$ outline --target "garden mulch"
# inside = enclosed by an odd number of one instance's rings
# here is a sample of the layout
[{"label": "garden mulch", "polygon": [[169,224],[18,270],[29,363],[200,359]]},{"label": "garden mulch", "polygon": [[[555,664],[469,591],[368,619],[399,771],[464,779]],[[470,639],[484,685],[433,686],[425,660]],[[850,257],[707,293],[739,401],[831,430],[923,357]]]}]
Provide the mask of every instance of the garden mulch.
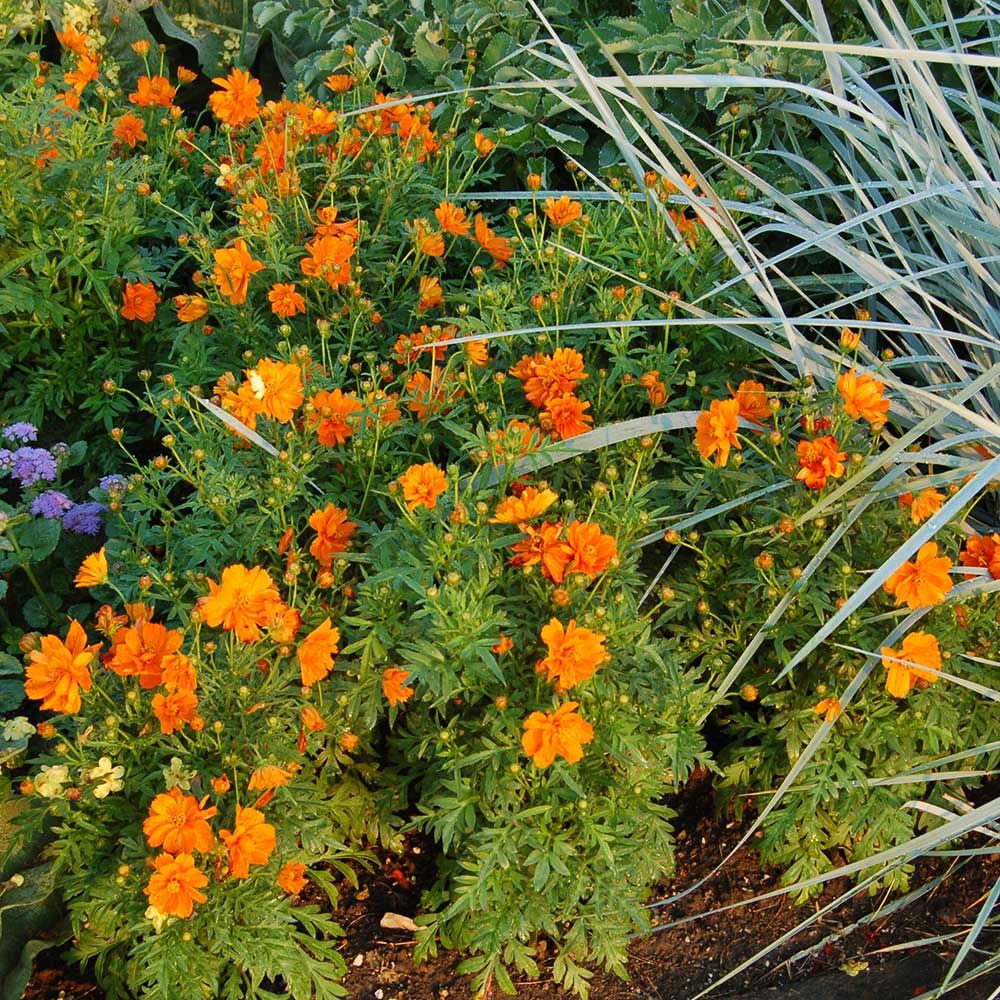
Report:
[{"label": "garden mulch", "polygon": [[[914,997],[939,983],[956,949],[947,945],[907,952],[883,952],[892,944],[958,931],[970,925],[988,888],[1000,875],[1000,860],[987,858],[950,876],[940,888],[889,918],[878,918],[798,961],[789,961],[797,952],[845,928],[886,899],[861,893],[742,975],[733,978],[709,996],[747,1000],[861,1000],[881,995],[891,1000]],[[412,933],[382,929],[379,921],[386,912],[417,916],[420,894],[433,881],[433,850],[429,843],[412,838],[404,856],[381,855],[382,865],[372,873],[359,873],[359,889],[344,885],[337,917],[346,934],[342,949],[348,968],[345,984],[350,1000],[472,1000],[469,978],[455,972],[463,957],[446,951],[427,963],[414,966]],[[845,879],[832,884],[818,901],[800,907],[784,897],[722,913],[637,939],[630,950],[629,984],[598,970],[592,979],[591,1000],[689,1000],[760,949],[794,927],[815,907],[850,889]],[[677,874],[657,888],[655,898],[668,898],[709,874],[739,840],[746,827],[715,815],[710,779],[705,774],[692,781],[677,803]],[[701,888],[658,912],[659,922],[672,921],[734,903],[777,887],[778,873],[763,869],[754,850],[744,848]],[[104,993],[81,973],[61,965],[55,948],[41,955],[25,997],[29,1000],[102,1000]],[[556,1000],[567,995],[546,978],[550,958],[541,942],[538,959],[543,974],[536,980],[515,979],[521,1000]],[[1000,983],[996,976],[949,993],[958,1000],[986,1000]],[[913,883],[940,872],[940,861],[920,863]],[[992,951],[1000,944],[985,931],[979,945]]]}]

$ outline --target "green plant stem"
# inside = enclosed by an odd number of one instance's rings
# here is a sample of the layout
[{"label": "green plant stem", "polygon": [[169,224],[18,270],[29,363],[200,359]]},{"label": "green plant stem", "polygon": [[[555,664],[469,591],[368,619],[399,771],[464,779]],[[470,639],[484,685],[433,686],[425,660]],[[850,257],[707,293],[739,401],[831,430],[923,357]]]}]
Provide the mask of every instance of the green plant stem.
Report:
[{"label": "green plant stem", "polygon": [[9,537],[13,549],[19,558],[19,564],[28,578],[37,594],[50,614],[54,618],[57,612],[44,591],[31,565],[12,533]]}]

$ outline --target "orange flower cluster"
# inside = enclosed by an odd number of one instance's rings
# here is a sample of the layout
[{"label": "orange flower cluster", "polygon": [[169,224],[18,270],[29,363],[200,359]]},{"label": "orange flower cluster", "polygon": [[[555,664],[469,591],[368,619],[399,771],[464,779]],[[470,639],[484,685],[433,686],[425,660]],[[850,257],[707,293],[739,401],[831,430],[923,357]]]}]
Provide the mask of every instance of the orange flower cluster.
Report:
[{"label": "orange flower cluster", "polygon": [[257,416],[264,416],[282,423],[291,422],[295,412],[304,400],[302,371],[298,365],[269,359],[261,359],[255,368],[246,370],[244,382],[238,386],[230,372],[223,376],[216,385],[215,389],[220,399],[220,405],[251,429],[256,429]]},{"label": "orange flower cluster", "polygon": [[153,106],[170,107],[176,94],[176,88],[172,86],[167,78],[159,75],[150,76],[142,75],[138,78],[136,90],[128,96],[130,103],[140,107],[149,107]]},{"label": "orange flower cluster", "polygon": [[738,416],[754,423],[762,424],[770,418],[771,412],[768,395],[763,384],[754,380],[743,380],[735,391],[730,388],[730,392],[738,404]]},{"label": "orange flower cluster", "polygon": [[580,202],[570,199],[568,195],[564,195],[557,199],[550,197],[544,202],[544,213],[554,227],[561,229],[580,219],[582,215],[582,206]]},{"label": "orange flower cluster", "polygon": [[795,478],[804,482],[807,488],[814,490],[824,489],[828,478],[841,478],[845,471],[846,452],[840,451],[835,437],[829,435],[819,438],[800,441],[797,448],[797,455],[800,468]]},{"label": "orange flower cluster", "polygon": [[235,824],[233,830],[220,830],[219,837],[227,846],[229,857],[229,873],[233,878],[242,879],[249,877],[249,866],[267,864],[276,845],[276,834],[273,826],[265,822],[264,814],[256,809],[236,806]]},{"label": "orange flower cluster", "polygon": [[719,468],[727,465],[731,448],[741,449],[742,445],[737,436],[739,425],[740,403],[738,399],[712,400],[709,410],[701,413],[697,421],[695,443],[701,457],[706,461],[715,456],[714,464]]},{"label": "orange flower cluster", "polygon": [[124,285],[122,303],[120,313],[123,318],[148,323],[152,322],[155,317],[157,304],[162,300],[151,282],[129,282]]},{"label": "orange flower cluster", "polygon": [[912,609],[935,605],[943,601],[953,585],[949,572],[953,564],[946,556],[938,556],[938,545],[930,540],[920,547],[914,562],[904,562],[883,584],[884,590],[895,597],[897,605],[905,604]]},{"label": "orange flower cluster", "polygon": [[572,765],[583,758],[583,746],[594,739],[594,728],[577,714],[578,702],[568,701],[553,713],[532,712],[523,725],[522,746],[525,753],[532,758],[535,766],[541,769],[549,767],[559,755]]},{"label": "orange flower cluster", "polygon": [[86,632],[77,620],[72,620],[65,641],[54,635],[42,636],[39,649],[30,652],[24,685],[26,697],[41,701],[41,709],[73,715],[80,710],[82,703],[80,691],[89,692],[92,684],[89,666],[102,644],[88,645]]},{"label": "orange flower cluster", "polygon": [[864,419],[875,429],[879,429],[885,423],[890,406],[889,401],[884,398],[885,385],[868,374],[858,374],[854,368],[838,377],[837,388],[843,399],[844,409],[847,414],[856,419]]},{"label": "orange flower cluster", "polygon": [[399,668],[388,668],[383,672],[382,685],[383,692],[391,707],[404,702],[413,695],[414,689],[405,685],[410,673]]},{"label": "orange flower cluster", "polygon": [[1000,579],[1000,534],[995,533],[987,536],[970,535],[965,544],[960,554],[960,561],[964,566],[986,568],[994,579]]},{"label": "orange flower cluster", "polygon": [[227,77],[216,77],[211,81],[222,89],[212,93],[208,99],[210,108],[217,119],[233,128],[238,129],[257,119],[260,113],[259,99],[262,92],[261,84],[246,71],[235,67]]},{"label": "orange flower cluster", "polygon": [[315,427],[319,441],[329,447],[341,445],[353,434],[359,419],[352,417],[364,408],[356,397],[343,394],[339,388],[332,392],[320,391],[310,399],[314,411],[308,417],[309,427]]},{"label": "orange flower cluster", "polygon": [[944,494],[933,488],[928,488],[921,491],[915,496],[909,491],[899,496],[898,502],[901,507],[910,509],[911,520],[914,525],[918,525],[938,511],[946,498]]},{"label": "orange flower cluster", "polygon": [[556,685],[557,690],[565,691],[593,676],[598,666],[609,658],[604,646],[606,636],[586,628],[578,627],[574,618],[564,627],[558,619],[553,618],[541,631],[541,637],[547,647],[547,654],[537,665],[537,672],[547,674],[547,680]]},{"label": "orange flower cluster", "polygon": [[322,277],[331,289],[336,290],[351,279],[351,267],[350,262],[356,251],[356,244],[359,234],[359,219],[336,223],[337,209],[331,206],[320,210],[318,214],[319,220],[313,239],[304,245],[308,255],[300,261],[300,268],[307,277]]},{"label": "orange flower cluster", "polygon": [[543,575],[555,584],[560,584],[569,575],[576,573],[587,575],[591,581],[608,567],[617,554],[616,542],[612,536],[604,534],[597,523],[573,521],[566,529],[563,538],[563,522],[553,523],[545,521],[536,529],[526,524],[518,524],[528,537],[512,545],[513,555],[509,563],[514,566],[530,566],[539,564]]},{"label": "orange flower cluster", "polygon": [[[881,647],[882,664],[888,669],[886,689],[894,698],[905,698],[914,687],[923,688],[936,681],[938,677],[933,671],[942,669],[942,657],[937,638],[932,634],[916,630],[906,636],[899,651],[889,647]],[[905,663],[899,660],[910,661]]]},{"label": "orange flower cluster", "polygon": [[642,374],[639,378],[638,383],[641,388],[645,389],[650,403],[654,407],[665,405],[669,398],[666,386],[661,379],[659,370],[650,370]]},{"label": "orange flower cluster", "polygon": [[238,638],[244,642],[257,642],[261,637],[261,628],[266,627],[283,615],[286,609],[274,584],[267,572],[260,567],[247,568],[241,564],[234,564],[223,570],[220,583],[208,579],[209,596],[201,600],[200,608],[204,621],[211,627],[221,627],[228,631],[235,631]]},{"label": "orange flower cluster", "polygon": [[328,676],[334,665],[334,656],[339,650],[340,633],[338,629],[332,625],[330,619],[326,618],[323,623],[311,632],[298,646],[297,655],[299,661],[303,686],[311,686]]},{"label": "orange flower cluster", "polygon": [[109,651],[101,657],[106,668],[122,677],[136,677],[142,689],[149,690],[162,686],[164,690],[153,696],[151,706],[164,735],[169,735],[187,725],[199,730],[205,723],[198,714],[197,675],[191,660],[180,650],[183,634],[152,621],[152,609],[142,604],[125,606],[129,616],[125,620],[115,619],[107,632],[111,640]]},{"label": "orange flower cluster", "polygon": [[418,506],[433,510],[436,505],[438,497],[446,491],[448,486],[444,472],[431,462],[409,467],[399,481],[403,491],[403,497],[409,512],[414,511]]},{"label": "orange flower cluster", "polygon": [[324,509],[316,511],[310,516],[309,525],[316,532],[317,536],[310,545],[310,553],[325,570],[332,566],[333,556],[345,551],[356,528],[355,524],[347,519],[347,511],[329,503]]},{"label": "orange flower cluster", "polygon": [[112,133],[115,139],[133,149],[138,143],[148,141],[148,136],[144,129],[144,121],[136,115],[131,113],[125,113],[117,122]]},{"label": "orange flower cluster", "polygon": [[510,371],[511,375],[521,381],[528,401],[541,410],[540,421],[542,428],[560,441],[590,430],[593,418],[585,412],[590,408],[589,402],[581,401],[575,394],[578,384],[589,377],[585,370],[582,354],[571,348],[558,348],[551,356],[539,354],[524,356]]},{"label": "orange flower cluster", "polygon": [[237,238],[232,247],[216,250],[213,255],[215,263],[213,279],[220,292],[233,305],[242,305],[247,299],[250,276],[264,269],[265,264],[254,259],[250,253],[243,238]]}]

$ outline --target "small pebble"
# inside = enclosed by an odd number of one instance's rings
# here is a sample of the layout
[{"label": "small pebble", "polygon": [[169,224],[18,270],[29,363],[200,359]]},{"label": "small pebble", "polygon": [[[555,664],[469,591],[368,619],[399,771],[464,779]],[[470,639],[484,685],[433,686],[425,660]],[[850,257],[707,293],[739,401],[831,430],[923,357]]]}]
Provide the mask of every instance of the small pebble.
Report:
[{"label": "small pebble", "polygon": [[359,967],[363,964],[364,960],[364,953],[359,953],[353,960],[353,967]]}]

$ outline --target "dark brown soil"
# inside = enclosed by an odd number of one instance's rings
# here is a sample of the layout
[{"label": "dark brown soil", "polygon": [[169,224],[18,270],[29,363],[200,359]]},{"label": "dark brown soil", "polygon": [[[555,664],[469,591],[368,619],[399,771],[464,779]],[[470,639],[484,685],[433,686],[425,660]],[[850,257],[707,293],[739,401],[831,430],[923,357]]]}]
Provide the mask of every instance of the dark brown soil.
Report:
[{"label": "dark brown soil", "polygon": [[[974,920],[982,898],[1000,874],[1000,861],[989,857],[956,871],[934,892],[890,918],[877,918],[848,934],[839,934],[863,915],[877,910],[889,900],[861,893],[746,972],[727,981],[710,996],[762,1000],[860,1000],[881,995],[891,1000],[915,997],[937,985],[959,945],[940,945],[915,951],[884,951],[891,945],[963,930]],[[420,966],[413,966],[413,934],[379,927],[385,912],[416,916],[421,892],[433,880],[433,850],[428,843],[413,839],[404,857],[384,856],[380,870],[361,874],[359,890],[345,886],[337,918],[347,934],[342,949],[349,970],[345,982],[351,1000],[473,1000],[469,980],[455,971],[463,956],[447,952]],[[598,970],[592,979],[591,1000],[688,1000],[794,927],[813,911],[851,887],[846,881],[830,886],[820,900],[800,907],[784,897],[710,916],[637,939],[630,950],[629,984]],[[679,804],[676,876],[658,888],[655,899],[667,899],[708,875],[738,841],[743,830],[711,815],[711,790],[706,778],[691,785]],[[657,910],[657,923],[668,923],[744,900],[777,887],[778,874],[762,869],[754,850],[743,849],[703,886],[677,902]],[[103,992],[84,977],[60,965],[56,949],[41,954],[26,999],[102,1000]],[[539,980],[515,980],[521,1000],[555,1000],[566,995],[542,974]],[[986,1000],[1000,980],[982,980],[948,994],[958,1000]],[[941,870],[930,862],[920,865],[913,884]],[[993,953],[1000,942],[984,931],[979,946]],[[823,945],[806,957],[792,958],[819,941]],[[543,949],[538,962],[544,971],[549,963]]]}]

